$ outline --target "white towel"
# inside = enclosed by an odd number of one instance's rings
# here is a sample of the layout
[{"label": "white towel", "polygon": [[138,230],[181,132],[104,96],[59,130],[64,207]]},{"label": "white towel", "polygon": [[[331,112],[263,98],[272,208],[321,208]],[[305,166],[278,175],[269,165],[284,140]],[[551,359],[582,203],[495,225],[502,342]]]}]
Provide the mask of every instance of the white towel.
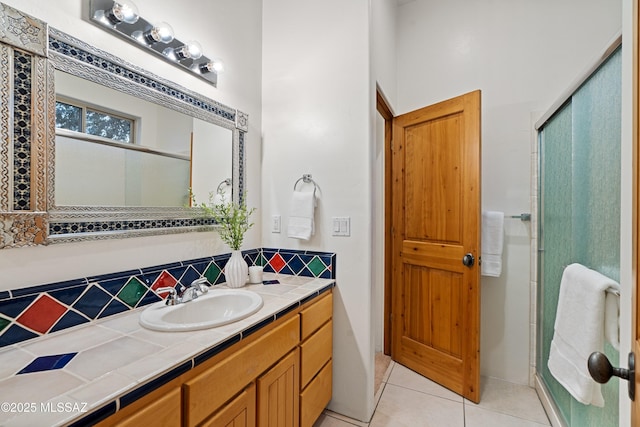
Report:
[{"label": "white towel", "polygon": [[620,301],[619,290],[619,286],[617,287],[611,287],[611,290],[617,290],[618,294],[614,292],[606,292],[605,307],[605,338],[613,347],[615,349],[619,351],[620,347],[619,323],[620,314],[619,307]]},{"label": "white towel", "polygon": [[595,351],[604,352],[605,308],[606,289],[610,288],[619,289],[618,283],[611,279],[582,265],[575,263],[566,267],[562,275],[553,338],[551,344],[548,366],[551,373],[575,399],[586,405],[591,404],[603,408],[604,402],[600,385],[593,380],[588,372],[587,361],[590,354]]},{"label": "white towel", "polygon": [[481,236],[481,274],[485,276],[498,277],[501,275],[502,267],[502,259],[504,235],[504,213],[493,211],[483,211],[482,215]]},{"label": "white towel", "polygon": [[305,240],[309,240],[314,233],[315,229],[314,222],[315,196],[313,192],[308,192],[294,191],[291,199],[288,226],[288,237]]}]

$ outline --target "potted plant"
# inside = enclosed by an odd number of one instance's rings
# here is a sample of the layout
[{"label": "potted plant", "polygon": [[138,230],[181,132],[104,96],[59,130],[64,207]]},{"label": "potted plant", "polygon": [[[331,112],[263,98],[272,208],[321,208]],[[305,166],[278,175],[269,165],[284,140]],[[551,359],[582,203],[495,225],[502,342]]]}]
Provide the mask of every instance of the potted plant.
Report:
[{"label": "potted plant", "polygon": [[227,201],[223,193],[219,193],[217,199],[210,195],[209,204],[202,203],[198,206],[202,208],[206,215],[212,217],[216,223],[220,237],[232,250],[231,256],[224,268],[224,272],[227,285],[232,288],[236,288],[244,286],[246,282],[248,274],[248,266],[246,262],[243,258],[240,250],[245,234],[255,223],[250,222],[250,217],[256,209],[254,208],[249,209],[246,204],[246,195],[240,203],[235,203],[232,201]]}]

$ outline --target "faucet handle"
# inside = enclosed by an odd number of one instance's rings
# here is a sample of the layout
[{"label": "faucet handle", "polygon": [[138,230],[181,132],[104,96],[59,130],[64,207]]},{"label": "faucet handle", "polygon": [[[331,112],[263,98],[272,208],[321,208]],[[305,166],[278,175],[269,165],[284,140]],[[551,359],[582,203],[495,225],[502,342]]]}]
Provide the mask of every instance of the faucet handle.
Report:
[{"label": "faucet handle", "polygon": [[168,305],[175,305],[177,302],[177,290],[173,287],[163,287],[156,289],[156,294],[161,294],[167,292],[170,294],[166,297],[165,304]]},{"label": "faucet handle", "polygon": [[203,277],[195,280],[191,283],[190,287],[194,287],[198,289],[199,291],[203,293],[207,293],[209,289],[208,284],[208,279]]}]

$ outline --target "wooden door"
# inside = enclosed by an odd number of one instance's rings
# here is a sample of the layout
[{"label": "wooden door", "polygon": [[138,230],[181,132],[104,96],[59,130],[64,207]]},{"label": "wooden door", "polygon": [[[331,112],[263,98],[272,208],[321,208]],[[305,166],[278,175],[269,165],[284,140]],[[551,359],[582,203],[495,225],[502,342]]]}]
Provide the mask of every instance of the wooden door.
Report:
[{"label": "wooden door", "polygon": [[[479,402],[480,293],[479,278],[481,204],[480,193],[480,107],[481,101],[480,90],[393,118],[392,165],[392,270],[393,277],[392,290],[392,357],[398,362],[474,402]],[[473,265],[467,266],[462,261],[467,253],[474,258]]]}]

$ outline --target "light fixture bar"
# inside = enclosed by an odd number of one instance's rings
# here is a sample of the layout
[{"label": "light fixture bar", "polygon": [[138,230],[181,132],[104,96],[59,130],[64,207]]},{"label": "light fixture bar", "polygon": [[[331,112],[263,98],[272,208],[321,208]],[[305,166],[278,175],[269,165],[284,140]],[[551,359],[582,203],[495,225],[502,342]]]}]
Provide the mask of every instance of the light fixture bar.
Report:
[{"label": "light fixture bar", "polygon": [[[92,23],[105,30],[113,32],[125,40],[143,49],[153,52],[168,62],[206,81],[217,87],[218,72],[222,69],[220,61],[210,59],[202,54],[202,48],[198,42],[182,42],[173,36],[173,31],[170,25],[163,22],[155,25],[138,15],[134,4],[129,0],[91,0],[90,13],[90,19]],[[122,8],[127,14],[127,22],[123,19],[118,21],[119,17],[123,17]],[[132,9],[137,16],[137,20],[130,19]]]}]

